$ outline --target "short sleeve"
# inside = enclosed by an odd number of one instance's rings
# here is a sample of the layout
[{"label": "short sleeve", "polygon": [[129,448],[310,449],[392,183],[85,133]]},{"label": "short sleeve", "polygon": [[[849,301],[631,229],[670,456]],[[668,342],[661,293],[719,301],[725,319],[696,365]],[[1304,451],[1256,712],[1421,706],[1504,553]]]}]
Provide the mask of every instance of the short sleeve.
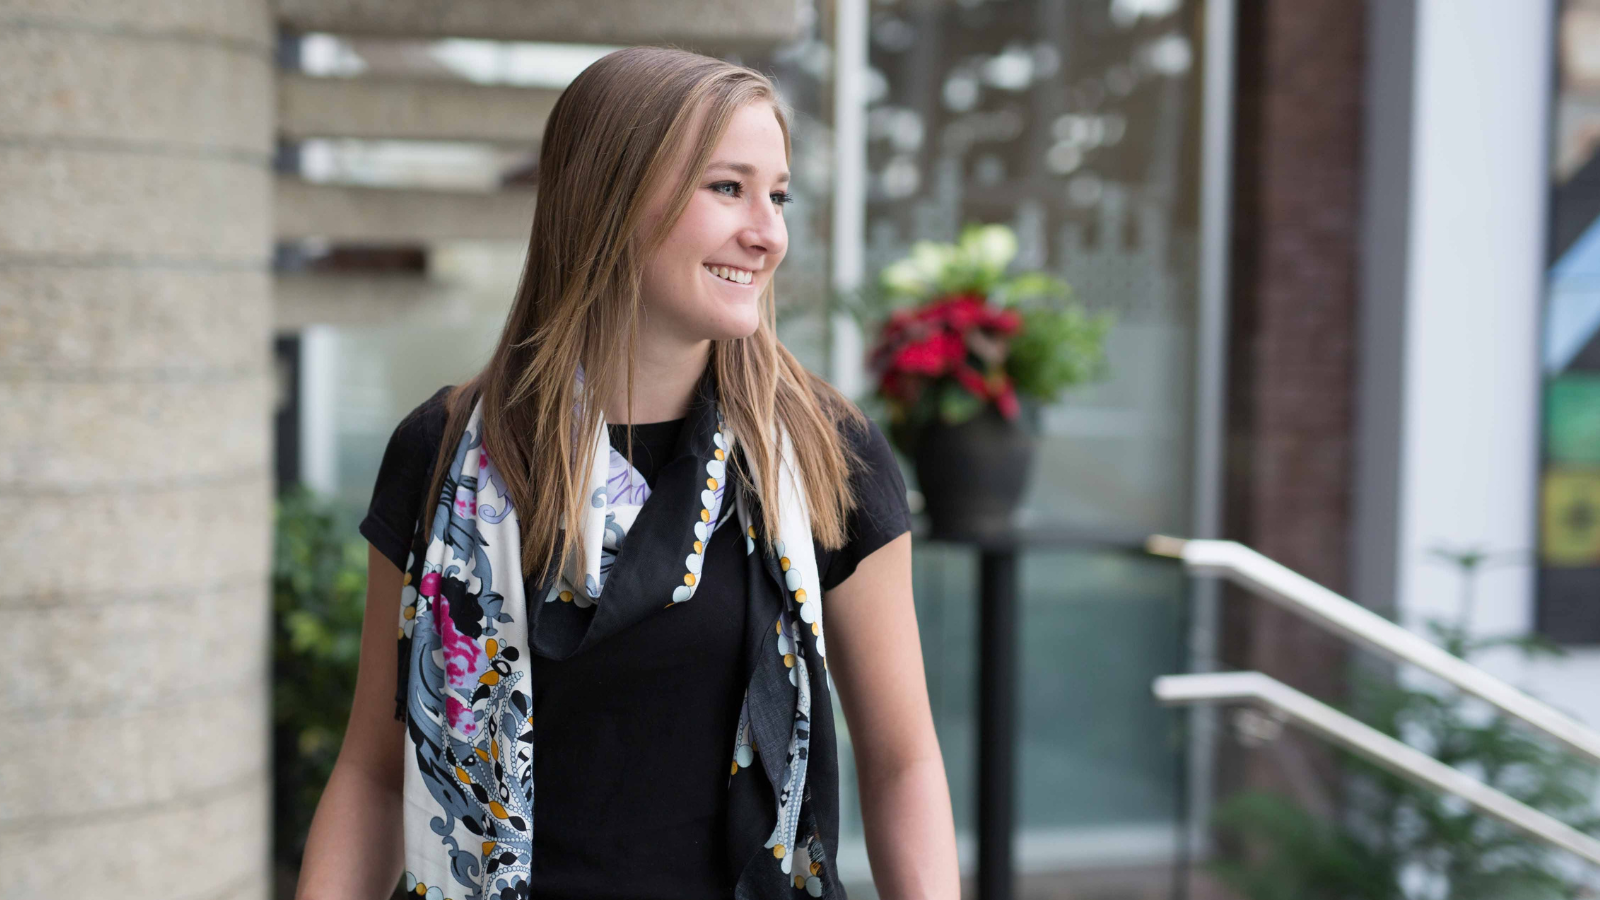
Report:
[{"label": "short sleeve", "polygon": [[399,570],[404,571],[422,500],[443,433],[447,412],[443,400],[451,386],[446,386],[406,415],[396,427],[388,442],[376,478],[367,512],[357,530]]},{"label": "short sleeve", "polygon": [[887,439],[876,424],[868,419],[865,428],[850,427],[845,436],[862,464],[851,473],[850,483],[858,504],[846,519],[846,544],[836,551],[823,551],[819,554],[821,586],[825,592],[851,576],[861,561],[891,540],[910,530],[911,522],[904,479]]}]

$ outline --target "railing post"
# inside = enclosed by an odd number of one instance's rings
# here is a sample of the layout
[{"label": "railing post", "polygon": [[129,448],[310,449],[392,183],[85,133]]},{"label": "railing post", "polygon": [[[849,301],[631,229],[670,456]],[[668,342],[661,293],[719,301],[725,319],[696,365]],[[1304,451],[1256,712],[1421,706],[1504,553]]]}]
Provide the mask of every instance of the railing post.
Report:
[{"label": "railing post", "polygon": [[978,897],[982,900],[1010,900],[1014,895],[1013,851],[1014,830],[1016,689],[1017,675],[1016,643],[1017,623],[1016,600],[1018,553],[1014,547],[984,547],[980,552],[980,617],[978,734],[990,736],[978,746],[978,820],[979,824]]}]

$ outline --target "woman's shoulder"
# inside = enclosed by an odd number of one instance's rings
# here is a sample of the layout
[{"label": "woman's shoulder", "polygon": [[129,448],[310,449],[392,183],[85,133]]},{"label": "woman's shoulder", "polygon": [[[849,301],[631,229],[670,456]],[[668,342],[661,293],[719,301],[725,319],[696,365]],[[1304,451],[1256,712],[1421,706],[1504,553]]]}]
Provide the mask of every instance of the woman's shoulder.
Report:
[{"label": "woman's shoulder", "polygon": [[885,434],[873,419],[860,412],[858,407],[858,416],[841,419],[838,426],[840,435],[854,455],[863,462],[878,466],[895,463],[895,458],[891,446]]},{"label": "woman's shoulder", "polygon": [[841,434],[853,457],[850,478],[852,491],[857,501],[857,512],[852,518],[869,517],[884,520],[891,525],[905,524],[909,528],[909,511],[906,496],[906,488],[900,464],[885,434],[874,420],[864,415],[858,419],[845,421],[841,426]]},{"label": "woman's shoulder", "polygon": [[389,451],[410,451],[424,446],[436,449],[442,435],[448,416],[447,396],[455,385],[447,385],[440,388],[409,411],[396,424],[389,441]]},{"label": "woman's shoulder", "polygon": [[446,385],[416,406],[399,421],[390,437],[377,473],[367,514],[357,529],[399,568],[404,568],[409,537],[419,509],[446,422],[448,411],[445,400],[453,385]]},{"label": "woman's shoulder", "polygon": [[886,462],[893,462],[893,455],[886,437],[874,421],[850,398],[818,375],[808,372],[812,396],[826,418],[834,423],[838,435],[852,456],[862,461],[881,465]]},{"label": "woman's shoulder", "polygon": [[444,385],[436,390],[433,394],[419,403],[402,418],[398,427],[415,427],[419,424],[442,423],[448,414],[446,399],[456,385]]},{"label": "woman's shoulder", "polygon": [[431,470],[448,418],[447,396],[455,385],[445,385],[421,402],[400,419],[389,438],[380,469],[380,482],[389,481],[408,482],[427,477]]},{"label": "woman's shoulder", "polygon": [[852,456],[849,483],[855,505],[846,517],[846,544],[837,550],[818,550],[823,590],[831,589],[852,574],[860,561],[889,541],[910,529],[911,519],[905,484],[898,461],[884,433],[870,417],[860,414],[838,418],[840,435]]}]

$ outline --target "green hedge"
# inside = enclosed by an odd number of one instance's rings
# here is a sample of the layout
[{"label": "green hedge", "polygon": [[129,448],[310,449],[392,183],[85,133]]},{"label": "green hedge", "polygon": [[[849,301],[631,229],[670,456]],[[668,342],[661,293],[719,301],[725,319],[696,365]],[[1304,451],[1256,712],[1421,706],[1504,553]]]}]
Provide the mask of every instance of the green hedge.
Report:
[{"label": "green hedge", "polygon": [[298,866],[313,813],[336,760],[354,697],[367,581],[367,543],[340,522],[331,505],[300,486],[282,493],[276,505],[273,569],[273,652],[274,856],[281,865]]}]

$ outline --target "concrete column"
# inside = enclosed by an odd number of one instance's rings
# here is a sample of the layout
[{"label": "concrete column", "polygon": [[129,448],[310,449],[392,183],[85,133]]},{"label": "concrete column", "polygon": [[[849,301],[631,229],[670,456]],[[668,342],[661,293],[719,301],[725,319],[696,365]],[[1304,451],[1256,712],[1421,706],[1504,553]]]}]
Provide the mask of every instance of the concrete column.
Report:
[{"label": "concrete column", "polygon": [[0,14],[0,573],[0,897],[263,898],[269,891],[269,737],[268,575],[271,511],[270,429],[272,28],[265,0],[3,0]]},{"label": "concrete column", "polygon": [[[1393,77],[1370,96],[1368,136],[1367,258],[1363,292],[1363,375],[1356,583],[1371,604],[1394,609],[1407,625],[1420,630],[1429,618],[1457,618],[1462,585],[1457,571],[1432,557],[1432,550],[1478,547],[1493,553],[1534,548],[1539,427],[1539,329],[1546,244],[1552,5],[1416,0],[1403,4],[1378,3],[1372,64]],[[1600,672],[1600,654],[1577,652],[1553,666],[1524,669],[1510,650],[1481,658],[1477,662],[1594,723],[1600,722],[1600,703],[1591,687]],[[1524,631],[1532,627],[1532,569],[1525,563],[1487,568],[1479,577],[1472,626],[1482,636]]]}]

